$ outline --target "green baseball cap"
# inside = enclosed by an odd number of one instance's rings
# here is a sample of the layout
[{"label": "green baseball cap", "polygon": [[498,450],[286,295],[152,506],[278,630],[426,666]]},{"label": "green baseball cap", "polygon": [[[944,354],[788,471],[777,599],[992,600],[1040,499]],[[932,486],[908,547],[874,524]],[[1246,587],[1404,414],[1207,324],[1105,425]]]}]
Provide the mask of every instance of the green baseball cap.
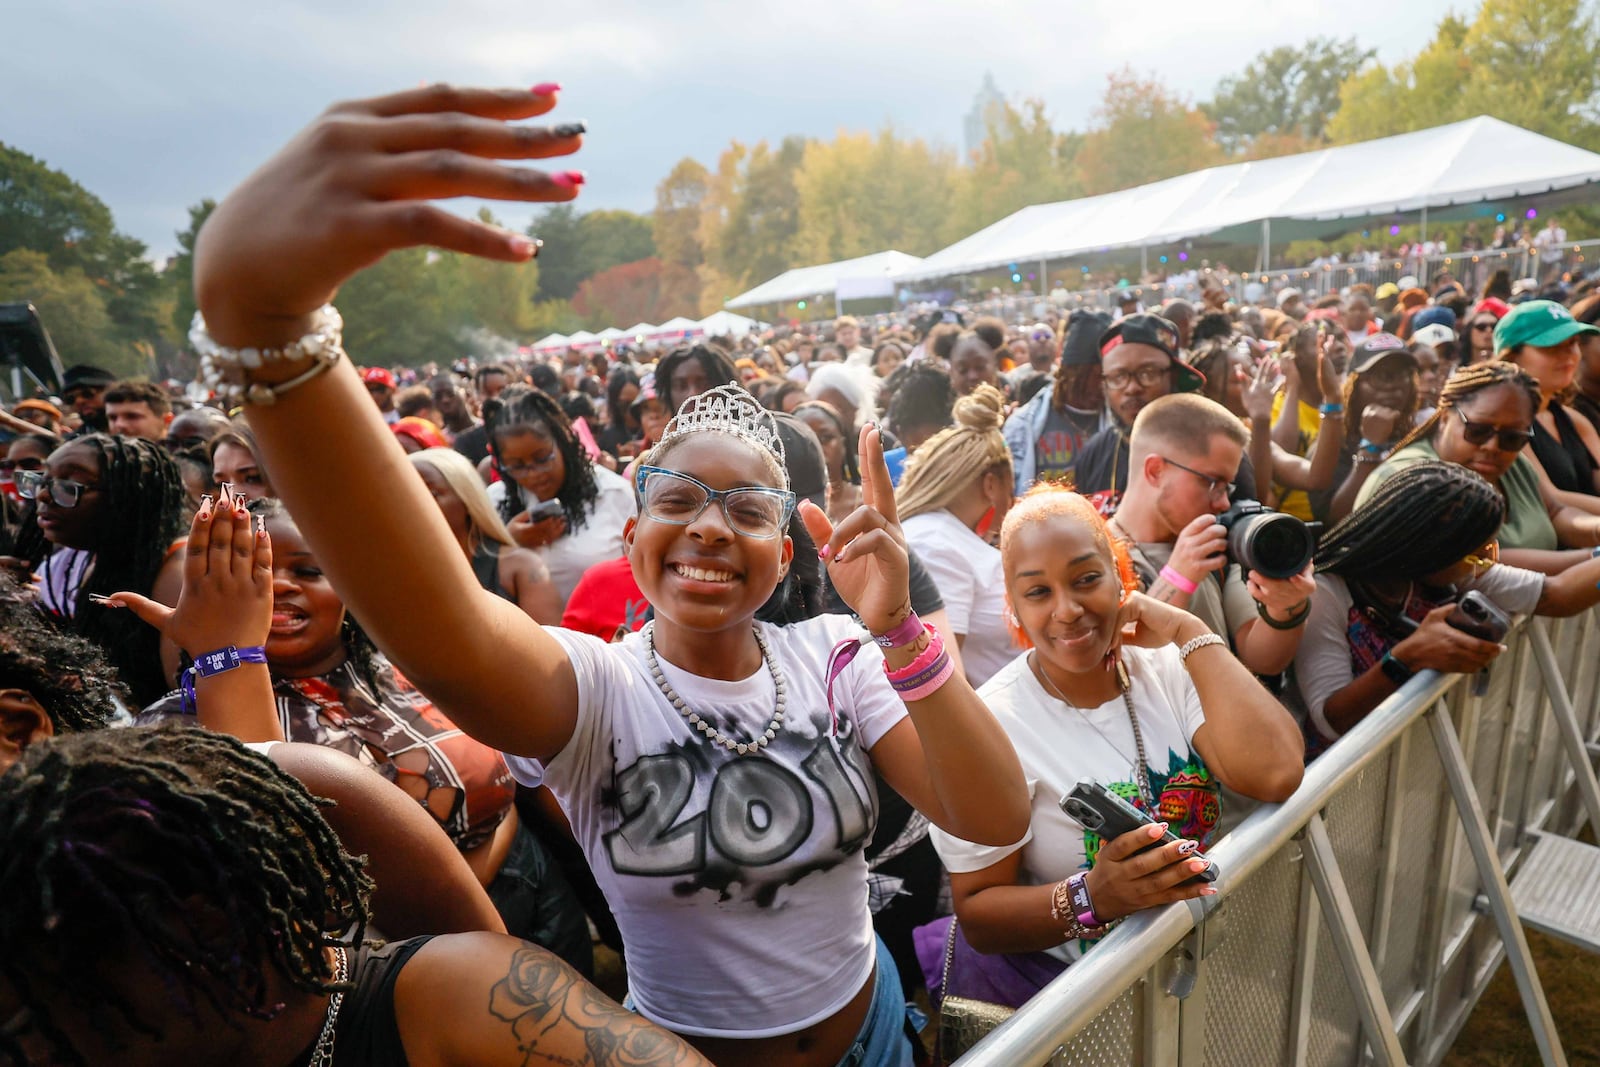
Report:
[{"label": "green baseball cap", "polygon": [[1529,345],[1541,348],[1555,346],[1577,335],[1587,333],[1600,333],[1600,327],[1578,322],[1566,307],[1556,301],[1536,300],[1516,305],[1497,323],[1494,333],[1494,344],[1497,354],[1521,345]]}]

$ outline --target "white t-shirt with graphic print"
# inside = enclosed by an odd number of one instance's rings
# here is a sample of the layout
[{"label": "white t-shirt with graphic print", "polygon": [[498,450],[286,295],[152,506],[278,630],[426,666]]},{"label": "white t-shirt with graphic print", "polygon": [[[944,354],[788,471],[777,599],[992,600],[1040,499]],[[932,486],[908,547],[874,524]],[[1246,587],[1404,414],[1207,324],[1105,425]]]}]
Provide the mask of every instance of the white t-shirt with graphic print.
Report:
[{"label": "white t-shirt with graphic print", "polygon": [[[873,832],[879,805],[867,751],[908,713],[884,676],[881,653],[869,640],[834,684],[838,727],[831,729],[824,687],[826,664],[837,641],[866,634],[849,617],[826,615],[788,627],[760,625],[788,687],[784,727],[763,753],[740,756],[705,739],[666,700],[651,677],[639,632],[614,645],[568,630],[549,628],[573,662],[580,696],[575,732],[563,750],[546,764],[510,755],[506,760],[518,780],[541,781],[558,797],[620,928],[628,953],[630,989],[642,1016],[683,1034],[752,1038],[795,1032],[834,1015],[859,991],[873,970],[875,950],[862,848]],[[741,681],[704,680],[659,659],[666,679],[688,706],[725,734],[747,740],[765,731],[775,706],[775,683],[765,666]]]},{"label": "white t-shirt with graphic print", "polygon": [[[1135,780],[1136,742],[1122,696],[1092,709],[1070,708],[1043,688],[1023,653],[1000,671],[978,691],[1009,737],[1022,765],[1032,804],[1029,832],[1018,844],[994,847],[973,844],[933,827],[929,834],[943,862],[952,873],[968,873],[986,868],[1021,850],[1018,885],[1050,885],[1090,866],[1090,850],[1098,852],[1099,838],[1065,813],[1058,802],[1081,781],[1095,780],[1140,808]],[[1151,788],[1173,833],[1206,844],[1220,814],[1215,780],[1192,745],[1193,734],[1205,721],[1198,694],[1173,645],[1152,649],[1125,646],[1121,652],[1131,680],[1130,695],[1143,737]],[[1048,950],[1067,963],[1075,962],[1084,953],[1081,942],[1072,941]]]}]

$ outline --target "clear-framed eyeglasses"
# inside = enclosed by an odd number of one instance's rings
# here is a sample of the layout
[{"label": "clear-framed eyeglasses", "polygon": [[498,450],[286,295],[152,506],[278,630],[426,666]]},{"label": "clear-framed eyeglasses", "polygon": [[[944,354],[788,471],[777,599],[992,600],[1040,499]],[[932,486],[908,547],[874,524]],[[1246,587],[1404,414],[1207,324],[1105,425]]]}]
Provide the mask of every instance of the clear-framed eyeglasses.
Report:
[{"label": "clear-framed eyeglasses", "polygon": [[713,501],[719,502],[728,527],[740,535],[760,539],[770,539],[781,535],[786,528],[796,502],[793,492],[770,487],[743,487],[727,490],[715,490],[689,475],[653,466],[641,466],[635,476],[642,514],[655,521],[672,525],[686,525],[698,519]]}]

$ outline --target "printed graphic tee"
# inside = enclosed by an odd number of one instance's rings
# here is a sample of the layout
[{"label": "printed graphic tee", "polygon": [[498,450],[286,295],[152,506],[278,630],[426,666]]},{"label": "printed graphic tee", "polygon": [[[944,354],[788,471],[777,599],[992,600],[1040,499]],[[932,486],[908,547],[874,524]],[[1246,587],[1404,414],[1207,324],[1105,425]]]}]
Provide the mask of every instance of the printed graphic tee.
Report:
[{"label": "printed graphic tee", "polygon": [[[787,686],[784,726],[765,750],[740,755],[703,738],[665,698],[649,672],[642,633],[610,645],[588,635],[552,628],[574,667],[580,696],[576,730],[567,745],[548,763],[507,755],[508,764],[521,782],[542,782],[555,793],[616,917],[626,946],[631,992],[642,1016],[683,1034],[752,1038],[793,1032],[827,1018],[843,1007],[865,983],[876,959],[862,849],[874,830],[879,805],[867,751],[907,715],[884,676],[881,653],[869,640],[832,686],[838,717],[831,721],[824,687],[826,663],[836,642],[866,634],[848,617],[825,615],[786,628],[759,624]],[[664,675],[685,704],[724,734],[746,741],[765,732],[776,705],[775,683],[766,666],[738,682],[699,678],[659,658]]]}]

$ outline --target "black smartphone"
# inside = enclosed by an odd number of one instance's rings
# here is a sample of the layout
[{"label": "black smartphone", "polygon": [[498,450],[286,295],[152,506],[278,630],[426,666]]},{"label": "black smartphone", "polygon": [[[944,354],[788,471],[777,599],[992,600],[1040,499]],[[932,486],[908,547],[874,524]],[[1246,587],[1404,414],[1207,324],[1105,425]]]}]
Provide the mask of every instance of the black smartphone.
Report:
[{"label": "black smartphone", "polygon": [[[1058,802],[1063,811],[1085,828],[1100,835],[1103,840],[1107,841],[1157,821],[1099,783],[1091,780],[1079,783]],[[1214,882],[1219,874],[1216,864],[1207,857],[1196,853],[1192,858],[1202,859],[1208,866],[1186,884],[1197,881]],[[1169,829],[1159,838],[1138,853],[1179,841],[1179,837]]]},{"label": "black smartphone", "polygon": [[1511,618],[1479,591],[1471,590],[1462,597],[1451,614],[1446,620],[1451,627],[1486,641],[1501,642],[1509,631],[1511,624]]},{"label": "black smartphone", "polygon": [[565,512],[559,499],[542,501],[527,507],[527,514],[532,521],[539,521],[560,516]]}]

